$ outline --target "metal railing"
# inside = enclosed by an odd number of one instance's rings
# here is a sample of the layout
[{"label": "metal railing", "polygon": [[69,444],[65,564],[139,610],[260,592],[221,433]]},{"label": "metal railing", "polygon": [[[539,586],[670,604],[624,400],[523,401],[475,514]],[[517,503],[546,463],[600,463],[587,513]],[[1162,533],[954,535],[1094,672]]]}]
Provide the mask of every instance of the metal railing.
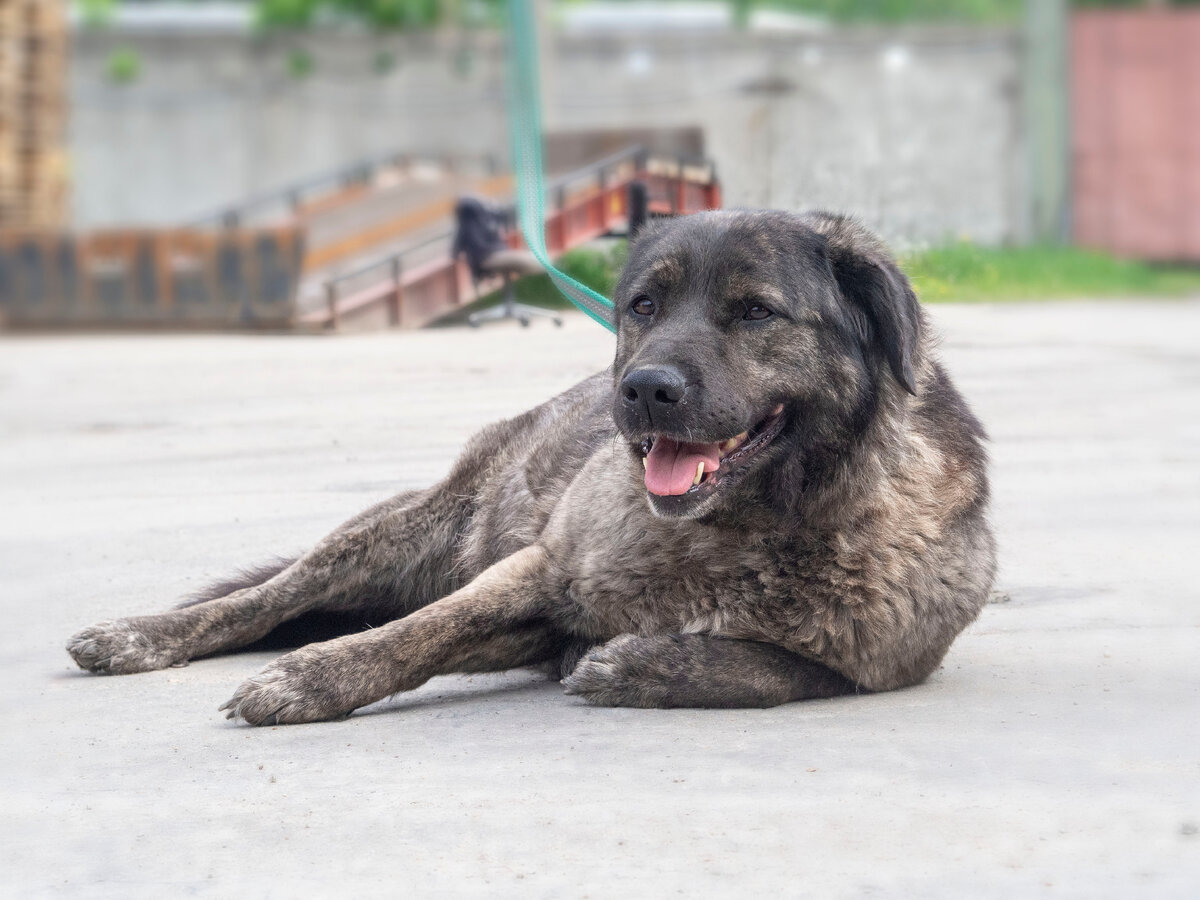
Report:
[{"label": "metal railing", "polygon": [[239,227],[253,215],[274,209],[292,216],[301,212],[305,204],[319,198],[359,186],[369,186],[381,172],[401,170],[422,163],[430,163],[451,172],[473,167],[490,176],[499,171],[499,160],[492,154],[453,156],[443,154],[394,151],[377,155],[255,195],[239,203],[223,207],[187,222],[185,227]]},{"label": "metal railing", "polygon": [[342,286],[355,281],[372,272],[379,271],[379,278],[371,280],[388,304],[390,324],[400,324],[403,295],[403,277],[408,268],[405,260],[435,244],[445,244],[453,240],[454,232],[449,230],[408,245],[393,253],[330,278],[324,282],[324,294],[329,320],[335,326],[340,316],[340,303],[342,299]]},{"label": "metal railing", "polygon": [[[455,230],[449,229],[412,244],[409,244],[390,254],[348,271],[339,273],[324,282],[324,294],[331,319],[336,320],[338,304],[342,293],[342,286],[362,278],[366,274],[378,270],[394,285],[397,296],[402,294],[402,280],[408,258],[434,244],[452,242]],[[632,145],[592,163],[547,180],[546,188],[555,209],[561,209],[566,203],[568,189],[592,181],[602,189],[606,186],[613,170],[628,163],[636,170],[644,169],[648,159],[647,151],[640,145]],[[499,205],[511,222],[514,218],[514,205],[510,202]]]},{"label": "metal railing", "polygon": [[[455,237],[452,227],[365,264],[326,279],[323,283],[327,322],[336,326],[342,313],[363,305],[382,302],[387,305],[391,324],[401,324],[407,273],[416,278],[419,267],[421,277],[448,278],[457,294],[457,263],[447,255],[444,259],[413,263],[413,257],[437,244],[449,246]],[[545,185],[548,198],[547,217],[552,218],[579,204],[574,198],[584,191],[585,195],[602,194],[615,184],[638,175],[647,175],[677,182],[694,181],[700,184],[716,184],[715,164],[702,157],[653,155],[640,145],[632,145],[582,167],[550,178]],[[515,227],[515,206],[511,201],[498,206],[506,215],[510,229]],[[682,200],[672,191],[663,204],[672,213],[679,211]],[[365,287],[366,276],[373,272],[380,274]],[[360,289],[346,291],[357,280]],[[343,301],[348,301],[349,307],[343,310]]]}]

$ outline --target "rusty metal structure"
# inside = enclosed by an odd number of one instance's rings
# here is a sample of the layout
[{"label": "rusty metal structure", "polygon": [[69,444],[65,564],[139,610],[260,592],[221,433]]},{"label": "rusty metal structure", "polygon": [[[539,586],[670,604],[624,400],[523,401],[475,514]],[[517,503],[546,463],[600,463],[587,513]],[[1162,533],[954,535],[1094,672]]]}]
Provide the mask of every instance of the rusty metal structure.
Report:
[{"label": "rusty metal structure", "polygon": [[[545,229],[547,250],[554,257],[606,234],[627,228],[629,213],[629,190],[634,183],[645,185],[649,193],[649,213],[660,216],[681,215],[721,207],[721,190],[711,161],[652,156],[636,145],[549,181]],[[436,235],[389,256],[328,280],[325,284],[325,306],[301,314],[300,321],[312,326],[336,328],[345,321],[373,320],[378,324],[417,328],[474,299],[477,294],[498,288],[498,282],[474,285],[465,262],[444,256],[423,262],[413,261],[428,244],[450,245],[450,233]],[[511,247],[523,246],[515,229],[508,237]]]},{"label": "rusty metal structure", "polygon": [[1200,9],[1162,7],[1124,10],[1077,10],[1072,17],[1070,39],[1071,80],[1073,235],[1078,244],[1125,256],[1162,261],[1200,261]]},{"label": "rusty metal structure", "polygon": [[76,234],[47,230],[0,231],[0,315],[9,326],[40,327],[143,327],[147,326],[254,327],[287,327],[295,319],[295,296],[304,255],[303,231],[294,227],[206,231],[186,229],[119,229]]},{"label": "rusty metal structure", "polygon": [[[0,228],[0,322],[11,327],[179,327],[326,329],[349,323],[371,327],[421,327],[496,285],[473,285],[465,262],[448,258],[451,238],[441,225],[451,213],[453,195],[396,208],[382,218],[365,217],[362,209],[385,188],[398,160],[389,160],[364,174],[362,164],[350,168],[354,178],[323,177],[310,186],[294,186],[182,228],[112,229],[79,234],[51,227]],[[683,214],[720,206],[720,189],[711,162],[648,155],[641,147],[632,147],[550,181],[545,243],[553,256],[627,226],[629,186],[638,181],[649,188],[651,214]],[[401,249],[332,275],[327,268],[390,244]],[[483,192],[501,196],[510,183],[507,176],[492,174],[473,184]],[[310,304],[303,295],[303,285],[320,286],[316,304]],[[354,222],[352,228],[330,228],[331,218]]]},{"label": "rusty metal structure", "polygon": [[0,0],[0,228],[63,228],[68,218],[68,166],[66,145],[68,29],[66,0]]}]

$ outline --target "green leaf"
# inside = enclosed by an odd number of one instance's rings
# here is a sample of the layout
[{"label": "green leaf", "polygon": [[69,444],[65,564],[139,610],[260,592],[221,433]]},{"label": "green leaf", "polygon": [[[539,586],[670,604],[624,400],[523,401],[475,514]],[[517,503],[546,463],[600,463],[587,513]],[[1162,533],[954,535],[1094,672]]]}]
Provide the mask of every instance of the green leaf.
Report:
[{"label": "green leaf", "polygon": [[141,73],[141,59],[136,51],[126,48],[121,48],[112,52],[107,59],[105,68],[109,78],[116,83],[125,84],[137,80]]}]

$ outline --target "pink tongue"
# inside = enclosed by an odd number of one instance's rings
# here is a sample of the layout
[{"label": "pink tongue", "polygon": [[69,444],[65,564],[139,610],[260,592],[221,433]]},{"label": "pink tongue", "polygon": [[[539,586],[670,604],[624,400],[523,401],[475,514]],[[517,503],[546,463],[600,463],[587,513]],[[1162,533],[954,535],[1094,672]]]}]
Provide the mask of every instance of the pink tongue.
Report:
[{"label": "pink tongue", "polygon": [[719,465],[720,455],[719,443],[704,444],[682,443],[660,436],[654,440],[651,450],[646,459],[644,483],[648,491],[659,496],[681,495],[691,488],[700,462],[705,462],[705,473],[716,471]]}]

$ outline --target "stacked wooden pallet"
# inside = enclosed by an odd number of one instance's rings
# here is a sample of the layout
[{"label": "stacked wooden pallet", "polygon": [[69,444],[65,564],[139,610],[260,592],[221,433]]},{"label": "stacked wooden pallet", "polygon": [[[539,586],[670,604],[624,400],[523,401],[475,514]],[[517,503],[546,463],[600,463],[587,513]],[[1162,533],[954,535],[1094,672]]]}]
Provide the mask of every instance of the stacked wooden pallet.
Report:
[{"label": "stacked wooden pallet", "polygon": [[20,69],[18,62],[18,4],[9,0],[0,4],[0,226],[10,224],[17,200],[17,150],[16,95]]},{"label": "stacked wooden pallet", "polygon": [[66,0],[0,0],[0,227],[55,228],[66,225],[68,171],[66,154],[67,52]]}]

